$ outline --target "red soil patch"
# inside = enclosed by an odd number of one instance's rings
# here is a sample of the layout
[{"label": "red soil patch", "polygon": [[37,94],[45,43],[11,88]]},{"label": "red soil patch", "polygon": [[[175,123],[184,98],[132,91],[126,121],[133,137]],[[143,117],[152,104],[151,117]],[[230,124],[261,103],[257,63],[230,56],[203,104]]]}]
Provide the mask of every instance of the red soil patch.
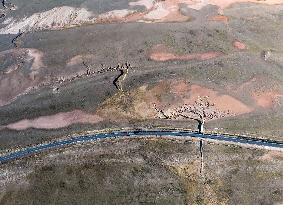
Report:
[{"label": "red soil patch", "polygon": [[17,130],[24,130],[29,128],[42,129],[54,129],[66,127],[73,124],[80,123],[87,123],[94,124],[99,122],[103,120],[102,118],[97,115],[93,114],[89,114],[79,110],[75,110],[70,112],[60,113],[53,115],[47,116],[43,116],[35,119],[31,119],[31,120],[26,119],[7,125],[6,127],[10,129]]},{"label": "red soil patch", "polygon": [[206,52],[202,53],[187,54],[181,55],[175,54],[169,51],[168,50],[164,45],[160,44],[153,47],[150,53],[150,59],[156,61],[162,61],[179,60],[183,61],[198,60],[206,60],[218,57],[223,55],[223,53],[215,51]]},{"label": "red soil patch", "polygon": [[228,23],[228,19],[229,20],[227,16],[221,15],[218,15],[210,17],[209,18],[208,20],[213,21],[218,21],[226,23]]},{"label": "red soil patch", "polygon": [[233,44],[234,48],[241,50],[245,50],[246,49],[246,45],[243,43],[239,41],[234,41]]}]

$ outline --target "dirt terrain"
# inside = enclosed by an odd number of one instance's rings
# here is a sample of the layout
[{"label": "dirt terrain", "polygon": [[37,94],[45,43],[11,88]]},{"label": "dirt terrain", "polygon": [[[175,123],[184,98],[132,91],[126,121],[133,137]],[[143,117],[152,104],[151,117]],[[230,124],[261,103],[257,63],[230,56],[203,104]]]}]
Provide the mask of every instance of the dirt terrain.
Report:
[{"label": "dirt terrain", "polygon": [[[77,124],[98,125],[101,121],[110,127],[119,122],[128,122],[128,127],[136,120],[155,120],[154,102],[161,108],[173,109],[183,103],[192,104],[198,96],[208,96],[219,110],[230,110],[233,114],[230,120],[246,119],[253,123],[254,119],[273,118],[275,112],[277,117],[271,121],[280,123],[283,93],[282,82],[282,16],[280,12],[281,6],[277,1],[266,1],[242,3],[213,1],[209,2],[173,1],[155,1],[121,2],[106,9],[98,10],[89,7],[88,14],[80,14],[90,3],[84,2],[67,5],[55,5],[44,8],[39,7],[32,11],[20,2],[11,2],[17,6],[17,10],[9,10],[2,23],[2,31],[8,31],[18,25],[26,25],[22,22],[8,20],[15,17],[28,16],[22,21],[29,21],[30,15],[42,19],[29,28],[34,32],[21,31],[24,35],[12,34],[1,34],[0,57],[1,63],[0,114],[1,133],[12,129],[57,129]],[[157,9],[174,11],[176,4],[183,16],[191,16],[189,21],[160,23],[128,22],[126,19],[142,13],[146,13],[141,19],[150,14],[153,18],[153,14],[164,15]],[[87,25],[66,29],[81,18],[89,16],[91,12],[105,16],[109,19],[118,17],[124,21],[102,21],[95,25]],[[108,69],[129,61],[132,67],[124,81],[124,93],[120,93],[113,83],[120,71]],[[250,127],[238,127],[239,123],[233,125],[224,118],[211,123],[224,131],[232,130],[237,133],[256,133],[261,131]],[[52,120],[64,113],[73,112],[78,109],[86,116],[79,120],[57,120],[54,126]],[[283,133],[276,123],[262,127],[266,136],[279,139]],[[76,7],[73,20],[63,20],[64,12],[69,16],[68,7]],[[45,31],[39,31],[33,26],[39,26],[46,24]],[[138,11],[130,14],[126,10],[129,7]],[[62,30],[48,31],[51,24],[55,30],[62,26]],[[62,21],[60,25],[55,22],[58,15]],[[100,120],[91,120],[96,115]],[[64,10],[56,10],[57,6]],[[241,9],[241,15],[236,11]],[[50,18],[51,23],[45,22]]]},{"label": "dirt terrain", "polygon": [[98,142],[83,144],[47,153],[34,157],[7,164],[1,166],[2,175],[0,177],[0,204],[16,204],[20,200],[22,204],[36,203],[41,204],[60,204],[64,203],[73,204],[137,204],[141,203],[152,204],[269,204],[278,204],[282,203],[283,180],[282,175],[282,152],[278,152],[243,148],[233,146],[210,144],[205,144],[203,150],[203,169],[201,173],[201,159],[199,149],[199,143],[186,140],[174,140],[150,138],[143,139],[129,139],[103,140]]},{"label": "dirt terrain", "polygon": [[[283,0],[277,0],[114,0],[73,0],[65,1],[45,0],[5,0],[0,6],[0,152],[36,144],[93,130],[127,127],[133,128],[178,127],[196,130],[199,123],[194,119],[167,117],[183,108],[191,109],[199,99],[209,99],[207,106],[215,108],[214,116],[205,120],[205,131],[212,132],[238,134],[282,141],[283,129]],[[44,153],[37,156],[0,165],[0,204],[18,204],[19,200],[24,204],[138,204],[282,204],[282,152],[259,150],[213,144],[204,144],[204,172],[200,173],[201,163],[199,142],[171,140],[139,139],[104,141],[74,146]]]}]

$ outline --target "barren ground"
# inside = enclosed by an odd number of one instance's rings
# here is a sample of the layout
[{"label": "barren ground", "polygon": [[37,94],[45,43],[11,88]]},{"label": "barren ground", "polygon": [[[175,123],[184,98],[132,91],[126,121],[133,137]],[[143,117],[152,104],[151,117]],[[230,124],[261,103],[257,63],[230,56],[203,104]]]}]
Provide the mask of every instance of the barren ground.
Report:
[{"label": "barren ground", "polygon": [[[221,112],[229,111],[229,115],[206,121],[205,127],[207,131],[249,135],[282,141],[283,131],[283,0],[166,0],[162,1],[144,0],[134,1],[130,0],[73,0],[69,1],[7,0],[0,7],[0,151],[36,144],[94,129],[130,127],[135,128],[164,126],[197,129],[196,121],[183,119],[159,119],[155,107],[167,113],[184,104],[191,105],[200,97],[208,96],[212,104]],[[282,204],[282,157],[279,153],[216,145],[205,145],[205,177],[199,175],[199,153],[196,143],[180,141],[152,140],[99,142],[89,145],[80,145],[46,153],[34,158],[20,160],[0,166],[0,178],[5,183],[0,183],[0,204],[18,204],[17,198],[24,204],[89,204],[88,200],[99,204],[136,204],[140,202],[162,204]],[[119,70],[126,62],[131,65],[128,74]],[[122,83],[123,91],[117,89],[117,80]],[[18,181],[8,180],[19,177]]]},{"label": "barren ground", "polygon": [[148,204],[270,204],[282,203],[283,180],[282,175],[282,153],[279,152],[250,149],[233,146],[210,144],[204,144],[203,154],[204,170],[200,173],[201,163],[199,149],[199,142],[193,142],[186,140],[175,140],[147,138],[148,139],[134,139],[106,140],[53,151],[28,159],[21,160],[1,166],[2,175],[0,176],[1,186],[0,204],[18,204],[19,200],[23,204],[60,204],[64,203],[73,204],[138,204],[142,202]]}]

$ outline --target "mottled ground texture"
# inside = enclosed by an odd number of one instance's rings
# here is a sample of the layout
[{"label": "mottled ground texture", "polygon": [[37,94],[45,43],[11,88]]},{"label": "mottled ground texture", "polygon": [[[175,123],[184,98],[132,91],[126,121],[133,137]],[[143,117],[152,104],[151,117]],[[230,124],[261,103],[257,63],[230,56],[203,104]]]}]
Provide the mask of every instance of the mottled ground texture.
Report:
[{"label": "mottled ground texture", "polygon": [[[167,126],[197,129],[197,121],[182,119],[161,119],[157,109],[169,114],[184,104],[191,105],[200,97],[209,96],[210,101],[220,113],[230,113],[212,120],[206,120],[205,127],[207,131],[249,135],[260,138],[267,138],[283,141],[283,0],[67,0],[4,0],[0,6],[0,153],[6,150],[40,143],[74,134],[96,129],[129,127],[133,128]],[[282,204],[282,156],[278,158],[276,154],[256,150],[234,149],[216,145],[207,146],[205,177],[199,177],[198,148],[191,144],[146,141],[136,142],[109,149],[107,143],[99,151],[88,146],[78,150],[71,148],[68,153],[55,152],[43,156],[42,160],[28,160],[28,167],[24,160],[1,166],[0,176],[6,185],[5,176],[20,177],[19,181],[5,186],[5,191],[0,191],[0,204],[91,204],[95,202],[102,204],[194,204]],[[113,69],[127,62],[131,65],[128,73]],[[6,168],[14,171],[5,172]]]},{"label": "mottled ground texture", "polygon": [[79,145],[38,155],[39,156],[13,162],[1,166],[0,185],[0,204],[67,204],[71,205],[76,204],[158,204],[162,205],[181,204],[193,205],[204,204],[261,204],[268,205],[283,203],[283,178],[282,173],[283,165],[282,160],[283,156],[282,152],[260,150],[243,148],[233,146],[210,144],[205,143],[203,150],[203,168],[201,173],[201,159],[199,149],[199,143],[186,140],[176,140],[150,138],[144,139],[126,139],[102,141]]}]

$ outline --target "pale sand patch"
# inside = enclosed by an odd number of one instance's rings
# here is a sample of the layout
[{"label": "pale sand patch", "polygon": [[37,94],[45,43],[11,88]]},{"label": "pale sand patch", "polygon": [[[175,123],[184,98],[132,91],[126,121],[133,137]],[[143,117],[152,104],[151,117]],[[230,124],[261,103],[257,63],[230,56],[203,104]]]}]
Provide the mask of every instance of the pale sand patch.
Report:
[{"label": "pale sand patch", "polygon": [[77,65],[83,63],[84,60],[87,60],[95,58],[95,55],[91,54],[86,54],[88,55],[77,55],[73,57],[69,60],[66,63],[67,66],[72,66]]},{"label": "pale sand patch", "polygon": [[[254,109],[248,106],[238,99],[226,94],[223,94],[218,91],[190,83],[184,80],[167,80],[165,81],[161,81],[152,87],[146,85],[142,86],[136,90],[130,92],[128,96],[114,96],[104,102],[102,106],[98,109],[97,113],[104,118],[114,121],[119,121],[127,119],[151,119],[155,118],[157,114],[155,108],[155,106],[164,111],[165,113],[178,107],[185,104],[193,105],[198,98],[199,97],[209,96],[209,101],[215,104],[215,108],[223,112],[230,111],[230,114],[234,116],[252,112]],[[125,103],[129,100],[130,104]]]},{"label": "pale sand patch", "polygon": [[236,41],[233,42],[234,49],[235,48],[241,50],[245,50],[246,49],[246,45],[245,44],[241,42],[236,40]]},{"label": "pale sand patch", "polygon": [[176,95],[183,96],[183,95],[188,93],[190,91],[190,87],[188,82],[184,81],[174,81],[173,83],[172,81],[171,88],[171,92],[175,94]]},{"label": "pale sand patch", "polygon": [[40,51],[36,49],[27,49],[28,55],[29,56],[31,61],[33,62],[31,68],[31,73],[29,74],[30,78],[34,80],[36,75],[39,73],[40,69],[44,67],[43,61],[42,60],[43,56],[43,52]]},{"label": "pale sand patch", "polygon": [[283,158],[283,152],[277,151],[268,151],[268,152],[264,154],[264,155],[259,158],[259,160],[266,161],[270,161],[274,159],[275,158],[279,158],[277,157]]},{"label": "pale sand patch", "polygon": [[262,92],[266,92],[272,90],[278,92],[283,92],[282,89],[281,83],[276,80],[270,76],[263,74],[258,74],[251,77],[251,78],[247,80],[239,86],[229,88],[239,93],[244,92],[249,92],[251,96],[256,92],[258,93]]},{"label": "pale sand patch", "polygon": [[100,14],[95,22],[98,23],[113,23],[113,22],[117,23],[134,22],[138,21],[143,18],[144,13],[137,12],[136,10],[132,10],[124,9],[122,10],[116,10],[110,11],[106,13]]},{"label": "pale sand patch", "polygon": [[160,44],[158,44],[151,49],[149,57],[152,60],[157,61],[161,61],[180,60],[184,61],[197,60],[206,60],[218,57],[223,55],[223,53],[215,51],[213,51],[201,53],[186,54],[182,55],[175,54],[169,51],[164,45]]},{"label": "pale sand patch", "polygon": [[150,59],[156,61],[166,61],[173,60],[177,60],[177,56],[175,54],[166,52],[159,52],[157,53],[153,53],[150,55]]},{"label": "pale sand patch", "polygon": [[159,21],[162,22],[185,22],[190,20],[191,18],[192,17],[182,15],[180,11],[178,10],[180,9],[176,10],[170,11],[170,13]]},{"label": "pale sand patch", "polygon": [[99,15],[98,18],[99,19],[120,19],[124,18],[129,15],[137,11],[133,10],[123,9],[121,10],[113,10]]},{"label": "pale sand patch", "polygon": [[216,105],[214,106],[221,111],[225,111],[229,110],[230,111],[234,114],[238,115],[246,113],[249,113],[253,111],[253,110],[254,109],[249,107],[239,100],[231,96],[223,94],[221,94],[217,91],[198,85],[191,85],[190,87],[189,98],[185,99],[184,100],[185,103],[190,104],[194,103],[197,99],[200,95],[200,97],[205,96],[209,96],[209,100]]},{"label": "pale sand patch", "polygon": [[69,126],[73,124],[82,123],[87,123],[94,124],[99,122],[103,120],[101,117],[95,114],[89,114],[84,112],[80,110],[76,110],[72,111],[63,113],[59,113],[54,115],[47,116],[43,116],[38,118],[29,120],[30,119],[26,119],[7,125],[6,128],[7,128],[15,130],[24,130],[29,128],[42,129],[56,129],[65,127]]},{"label": "pale sand patch", "polygon": [[144,14],[144,19],[149,20],[159,20],[166,17],[170,12],[166,8],[163,2],[159,2],[154,5],[154,9],[145,15]]},{"label": "pale sand patch", "polygon": [[267,51],[267,53],[269,53],[265,58],[266,61],[269,62],[274,62],[282,66],[283,66],[283,52],[281,51]]},{"label": "pale sand patch", "polygon": [[[179,4],[185,4],[190,8],[199,10],[210,4],[215,5],[219,7],[219,14],[223,14],[223,9],[229,7],[231,4],[243,2],[249,2],[261,4],[266,4],[270,5],[283,4],[283,0],[265,0],[261,1],[257,0],[168,0],[164,1],[142,0],[134,2],[129,2],[129,6],[142,5],[146,7],[147,11],[143,12],[138,12],[135,10],[122,9],[124,10],[115,10],[99,15],[97,20],[94,13],[89,11],[84,8],[75,8],[67,6],[57,7],[45,12],[40,13],[36,13],[29,17],[26,17],[20,20],[10,18],[2,23],[5,27],[0,30],[0,34],[16,34],[20,31],[22,32],[47,29],[61,29],[67,27],[71,27],[80,25],[84,23],[100,23],[123,22],[131,22],[135,21],[144,22],[181,22],[188,21],[190,17],[182,15],[179,10],[180,8]],[[227,18],[216,16],[212,20],[227,22]],[[129,15],[130,19],[127,18]]]},{"label": "pale sand patch", "polygon": [[252,96],[258,106],[268,109],[268,108],[272,108],[278,104],[279,104],[280,98],[282,101],[283,97],[283,93],[272,91],[264,91],[266,92],[262,92],[256,93],[258,92],[253,93]]},{"label": "pale sand patch", "polygon": [[[4,72],[0,76],[0,107],[8,104],[15,100],[17,97],[28,92],[31,88],[39,83],[40,78],[39,73],[45,66],[42,61],[44,54],[40,51],[36,49],[31,48],[27,48],[23,49],[18,48],[0,52],[0,59],[8,59],[15,63],[8,67],[3,70]],[[23,70],[23,65],[31,65],[27,71],[27,69]]]},{"label": "pale sand patch", "polygon": [[2,23],[2,25],[6,25],[12,23],[13,22],[13,18],[11,17],[9,17],[5,19]]},{"label": "pale sand patch", "polygon": [[280,82],[275,79],[270,77],[270,76],[265,75],[261,74],[263,75],[256,75],[239,86],[229,88],[231,92],[235,92],[239,94],[240,94],[244,93],[249,95],[255,103],[255,105],[259,108],[269,109],[282,104],[283,100],[283,92],[282,87]]},{"label": "pale sand patch", "polygon": [[75,8],[67,6],[60,7],[56,7],[48,11],[40,13],[36,13],[29,17],[23,18],[22,20],[18,20],[14,19],[10,21],[8,25],[0,30],[0,34],[16,34],[20,31],[23,32],[36,30],[49,29],[60,29],[66,27],[70,27],[82,24],[83,23],[93,23],[95,20],[94,14],[92,12],[88,11],[84,8]]},{"label": "pale sand patch", "polygon": [[281,0],[242,0],[192,0],[191,2],[187,4],[188,7],[197,10],[199,10],[208,5],[214,5],[218,7],[219,7],[219,14],[223,14],[223,9],[224,9],[232,5],[232,4],[239,3],[249,2],[252,3],[263,4],[272,5],[283,4],[283,1]]},{"label": "pale sand patch", "polygon": [[33,59],[32,70],[37,70],[43,67],[44,67],[44,65],[42,61],[43,56],[43,52],[39,51],[40,50],[29,48],[31,49],[27,49],[28,53],[29,56]]},{"label": "pale sand patch", "polygon": [[209,4],[209,0],[193,0],[187,4],[188,7],[192,9],[198,10],[202,10],[201,9]]},{"label": "pale sand patch", "polygon": [[281,0],[250,0],[203,0],[201,1],[205,1],[209,4],[215,5],[222,9],[226,8],[233,4],[237,3],[248,2],[261,4],[274,5],[279,4],[283,4],[283,1]]},{"label": "pale sand patch", "polygon": [[133,13],[132,13],[127,16],[126,17],[123,21],[126,22],[143,22],[143,20],[142,20],[144,16],[147,12],[135,12]]},{"label": "pale sand patch", "polygon": [[227,16],[221,15],[215,15],[217,16],[212,16],[207,19],[210,21],[218,21],[226,23],[228,23],[229,18]]},{"label": "pale sand patch", "polygon": [[20,67],[17,65],[12,65],[8,67],[7,67],[3,73],[6,74],[7,74],[11,73],[15,71]]},{"label": "pale sand patch", "polygon": [[191,0],[169,0],[165,1],[160,1],[153,5],[152,10],[147,13],[144,17],[145,20],[147,20],[155,22],[182,22],[187,21],[191,18],[189,16],[185,16],[181,14],[179,4],[184,3],[191,3]]},{"label": "pale sand patch", "polygon": [[[152,88],[144,91],[145,87],[139,89],[139,93],[143,93],[136,96],[139,96],[134,99],[134,109],[137,116],[141,116],[145,118],[152,118],[156,114],[153,108],[153,104],[156,104],[157,107],[162,108],[166,112],[175,108],[183,104],[188,104],[193,105],[198,98],[198,97],[209,96],[209,101],[214,104],[217,109],[224,112],[229,110],[233,115],[239,115],[252,112],[254,109],[246,105],[239,100],[233,97],[205,87],[199,85],[191,84],[183,80],[173,81],[162,81]],[[168,96],[165,99],[164,96]]]},{"label": "pale sand patch", "polygon": [[153,0],[138,0],[140,1],[133,2],[129,2],[129,5],[132,6],[145,6],[147,10],[151,9],[153,6],[155,1]]},{"label": "pale sand patch", "polygon": [[[6,101],[4,101],[0,99],[0,107],[5,105],[9,103]],[[2,126],[1,128],[3,128]]]}]

